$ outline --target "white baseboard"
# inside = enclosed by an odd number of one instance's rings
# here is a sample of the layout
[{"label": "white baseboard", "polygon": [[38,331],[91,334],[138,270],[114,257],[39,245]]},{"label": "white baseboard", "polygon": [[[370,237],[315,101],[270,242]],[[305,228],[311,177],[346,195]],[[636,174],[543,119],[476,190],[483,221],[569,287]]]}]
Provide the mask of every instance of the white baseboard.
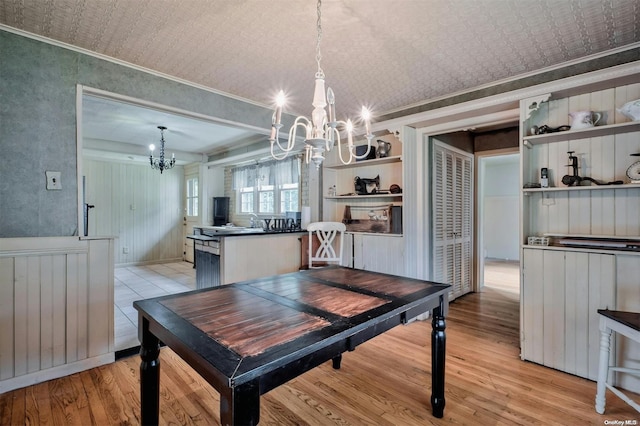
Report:
[{"label": "white baseboard", "polygon": [[24,387],[29,386],[69,375],[114,362],[116,353],[112,352],[102,355],[86,359],[72,363],[62,365],[16,377],[0,381],[0,394]]},{"label": "white baseboard", "polygon": [[141,266],[157,264],[172,263],[178,262],[182,262],[185,260],[182,258],[169,258],[167,259],[162,259],[149,261],[145,261],[125,263],[121,263],[115,264],[115,267],[118,268],[134,266]]}]

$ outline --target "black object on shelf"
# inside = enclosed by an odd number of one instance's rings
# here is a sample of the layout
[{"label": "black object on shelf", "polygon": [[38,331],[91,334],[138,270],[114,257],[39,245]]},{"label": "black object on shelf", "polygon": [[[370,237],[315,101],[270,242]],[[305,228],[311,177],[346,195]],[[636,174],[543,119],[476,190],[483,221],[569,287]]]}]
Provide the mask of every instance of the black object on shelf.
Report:
[{"label": "black object on shelf", "polygon": [[541,188],[541,184],[536,182],[527,182],[529,183],[525,183],[523,186],[524,189],[537,188]]},{"label": "black object on shelf", "polygon": [[[377,158],[376,157],[376,151],[375,147],[371,146],[369,150],[369,152],[365,158],[361,158],[361,159],[356,158],[356,162],[368,160]],[[368,145],[360,145],[355,147],[356,152],[356,156],[360,156],[364,155],[367,151]]]},{"label": "black object on shelf", "polygon": [[229,221],[229,205],[230,197],[213,197],[213,226],[221,226],[226,225]]},{"label": "black object on shelf", "polygon": [[561,182],[567,186],[580,186],[582,181],[588,181],[596,184],[597,185],[621,185],[625,182],[619,180],[608,182],[601,182],[593,178],[589,177],[582,177],[578,175],[578,158],[573,155],[574,151],[568,151],[570,163],[567,167],[572,167],[572,175],[564,175]]}]

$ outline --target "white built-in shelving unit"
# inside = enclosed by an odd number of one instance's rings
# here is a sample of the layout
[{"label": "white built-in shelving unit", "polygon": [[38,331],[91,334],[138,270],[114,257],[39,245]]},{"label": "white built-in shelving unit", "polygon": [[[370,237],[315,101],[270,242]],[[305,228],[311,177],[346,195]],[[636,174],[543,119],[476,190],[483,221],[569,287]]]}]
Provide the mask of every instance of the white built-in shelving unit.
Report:
[{"label": "white built-in shelving unit", "polygon": [[[350,206],[352,219],[368,219],[368,212],[395,206],[403,206],[403,193],[382,193],[366,195],[356,195],[354,181],[356,177],[373,179],[379,176],[380,182],[380,191],[388,191],[393,184],[403,187],[403,167],[402,142],[392,134],[372,138],[371,150],[375,150],[379,139],[391,143],[390,153],[387,157],[356,161],[346,165],[340,162],[336,148],[329,153],[323,165],[323,221],[343,221],[346,206]],[[347,232],[344,264],[358,268],[388,273],[404,274],[404,245],[402,233]],[[367,144],[364,139],[355,145]]]},{"label": "white built-in shelving unit", "polygon": [[[603,247],[563,246],[553,243],[563,238],[572,238],[608,241],[640,240],[640,184],[630,182],[625,170],[638,159],[630,155],[640,152],[640,122],[630,120],[617,111],[626,102],[640,98],[640,74],[621,81],[599,82],[597,89],[585,87],[523,100],[520,104],[521,202],[521,358],[594,380],[597,376],[600,338],[597,309],[640,310],[640,286],[637,279],[640,273],[640,252]],[[532,135],[533,128],[546,125],[552,128],[570,124],[569,112],[593,110],[603,116],[594,128]],[[621,185],[564,186],[562,176],[571,174],[568,151],[578,158],[578,176],[592,178],[604,183],[622,180]],[[541,167],[549,169],[549,188],[524,188],[526,184],[540,182]],[[625,347],[619,346],[616,356],[623,359],[640,348],[627,343]],[[530,236],[549,237],[550,246],[526,245]]]}]

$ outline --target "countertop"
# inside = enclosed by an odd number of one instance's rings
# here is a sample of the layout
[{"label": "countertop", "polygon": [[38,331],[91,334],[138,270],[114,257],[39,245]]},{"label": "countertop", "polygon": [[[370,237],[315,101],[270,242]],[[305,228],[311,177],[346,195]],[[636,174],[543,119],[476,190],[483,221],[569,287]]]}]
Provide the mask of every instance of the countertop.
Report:
[{"label": "countertop", "polygon": [[265,235],[301,234],[306,232],[305,230],[285,231],[270,230],[266,231],[260,228],[230,227],[200,226],[194,226],[194,229],[201,229],[209,235],[199,234],[188,235],[187,238],[202,241],[209,241],[218,239],[222,237],[258,236]]}]

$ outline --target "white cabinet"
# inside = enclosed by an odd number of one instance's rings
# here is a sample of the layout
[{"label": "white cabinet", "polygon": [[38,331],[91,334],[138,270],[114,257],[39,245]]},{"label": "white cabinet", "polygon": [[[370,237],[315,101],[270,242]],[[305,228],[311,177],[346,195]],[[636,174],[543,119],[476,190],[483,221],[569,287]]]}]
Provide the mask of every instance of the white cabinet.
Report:
[{"label": "white cabinet", "polygon": [[353,259],[353,267],[359,269],[396,275],[405,275],[404,264],[404,245],[402,237],[394,235],[370,234],[358,233],[360,234],[348,234],[347,239],[351,240]]},{"label": "white cabinet", "polygon": [[[381,219],[383,210],[393,206],[402,206],[403,193],[392,193],[389,188],[393,185],[403,186],[402,152],[402,144],[393,134],[375,138],[370,149],[375,149],[377,139],[383,140],[391,144],[390,156],[386,157],[352,162],[346,166],[338,161],[337,148],[331,151],[323,167],[323,220],[330,221],[342,221],[345,215],[345,208],[349,206],[352,219],[368,221],[370,211]],[[357,177],[367,179],[374,179],[379,176],[379,193],[367,195],[360,195],[356,194],[354,181]],[[396,217],[391,219],[401,223],[401,218]],[[401,215],[400,210],[396,210],[396,215]],[[385,229],[391,229],[388,225]]]},{"label": "white cabinet", "polygon": [[[398,275],[405,275],[404,258],[404,239],[402,235],[402,214],[403,194],[389,191],[392,185],[397,185],[402,189],[403,185],[402,142],[393,135],[387,135],[374,138],[371,149],[376,149],[378,138],[391,144],[390,155],[386,157],[359,161],[346,165],[340,163],[335,149],[328,155],[323,168],[323,220],[341,222],[345,217],[345,209],[353,220],[359,222],[357,229],[355,224],[347,224],[347,233],[345,237],[344,259],[343,264],[361,269]],[[379,189],[383,192],[369,195],[356,195],[354,181],[356,177],[370,179],[374,179],[379,176]],[[363,230],[370,230],[374,232],[358,232]],[[375,216],[374,220],[370,221],[371,216]]]},{"label": "white cabinet", "polygon": [[[630,248],[619,249],[605,246],[627,240],[640,241],[640,185],[632,183],[626,175],[627,168],[638,159],[630,155],[640,152],[640,123],[631,121],[615,110],[628,101],[640,98],[640,74],[619,82],[599,82],[597,90],[588,88],[575,88],[561,94],[551,94],[521,101],[520,149],[521,157],[521,268],[521,358],[594,380],[597,375],[599,338],[597,309],[621,309],[630,299],[635,307],[640,304],[636,265],[640,263],[640,253]],[[546,125],[552,128],[570,124],[569,113],[578,111],[594,111],[603,115],[596,127],[533,135],[533,128]],[[572,175],[568,151],[578,159],[578,176],[592,178],[602,183],[622,181],[622,184],[608,185],[567,186],[561,182],[564,175]],[[549,188],[532,188],[540,179],[542,167],[549,170]],[[529,237],[549,237],[549,246],[528,245]],[[580,244],[562,244],[562,239],[570,239]],[[632,276],[633,284],[625,283]]]},{"label": "white cabinet", "polygon": [[614,308],[616,298],[615,289],[616,267],[615,255],[559,250],[551,250],[528,248],[523,250],[522,262],[523,268],[522,298],[523,302],[521,358],[593,380],[597,379],[599,348],[598,309]]},{"label": "white cabinet", "polygon": [[[555,99],[553,94],[545,103],[537,99],[529,99],[521,102],[521,137],[522,185],[540,183],[541,168],[549,169],[549,188],[524,188],[522,200],[522,243],[526,244],[528,236],[537,236],[548,234],[627,237],[640,235],[640,184],[630,184],[626,174],[627,168],[638,159],[629,155],[640,152],[640,123],[633,122],[616,112],[616,108],[631,100],[640,98],[640,82],[629,85]],[[599,111],[603,117],[598,126],[587,129],[532,135],[530,130],[535,126],[546,125],[556,127],[569,124],[568,113],[579,110]],[[624,185],[613,185],[567,186],[562,183],[562,176],[572,174],[568,155],[570,150],[577,159],[579,176],[592,178],[604,183],[620,180]]]}]

